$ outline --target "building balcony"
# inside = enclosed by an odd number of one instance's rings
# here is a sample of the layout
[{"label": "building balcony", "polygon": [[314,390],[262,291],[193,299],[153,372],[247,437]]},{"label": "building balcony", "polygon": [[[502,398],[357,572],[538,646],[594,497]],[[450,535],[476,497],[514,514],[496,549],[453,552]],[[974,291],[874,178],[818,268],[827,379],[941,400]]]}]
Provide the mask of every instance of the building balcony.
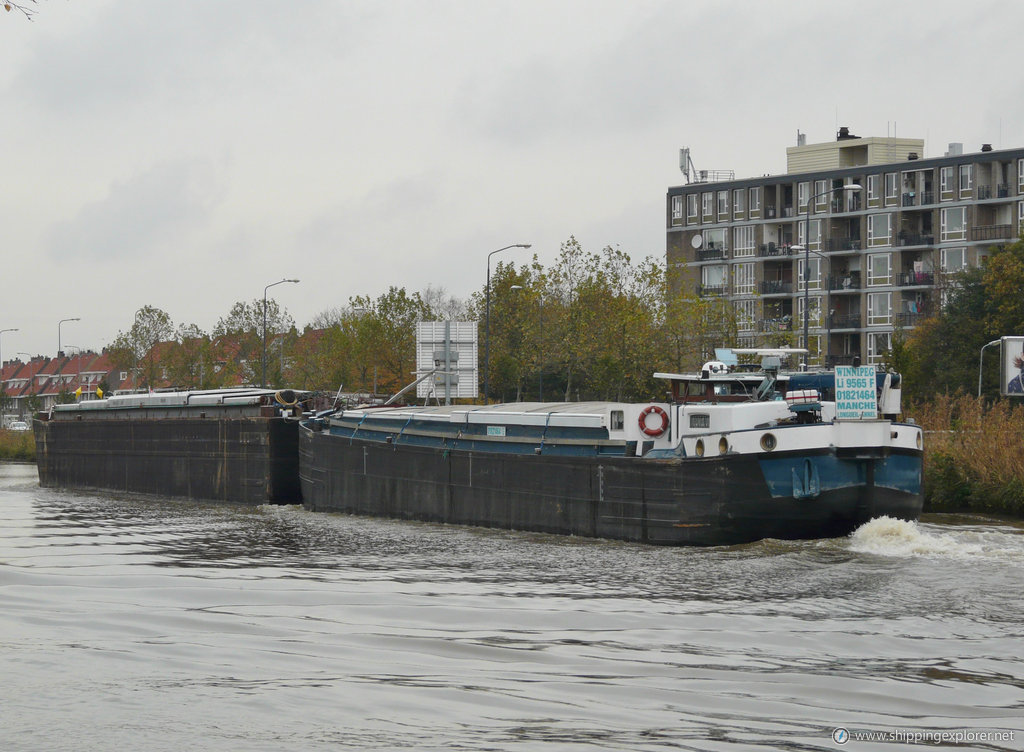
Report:
[{"label": "building balcony", "polygon": [[793,290],[793,283],[788,281],[775,280],[773,281],[762,281],[759,286],[760,294],[765,295],[791,295]]},{"label": "building balcony", "polygon": [[700,297],[709,297],[722,296],[727,294],[727,285],[702,285],[698,287],[698,293]]},{"label": "building balcony", "polygon": [[831,237],[824,240],[824,251],[829,252],[856,251],[861,251],[861,240],[857,238],[843,237]]},{"label": "building balcony", "polygon": [[1000,224],[974,227],[970,228],[970,239],[973,241],[978,241],[1008,239],[1014,237],[1014,227],[1010,224]]},{"label": "building balcony", "polygon": [[829,355],[827,366],[828,368],[832,368],[838,365],[853,365],[860,360],[860,354],[849,354]]},{"label": "building balcony", "polygon": [[911,328],[920,324],[927,316],[927,314],[920,312],[904,312],[895,314],[896,325],[903,328]]},{"label": "building balcony", "polygon": [[759,245],[759,256],[767,258],[792,255],[791,244],[787,243],[778,244],[770,242]]},{"label": "building balcony", "polygon": [[901,231],[897,237],[897,246],[929,246],[934,245],[934,235],[930,235],[912,234]]},{"label": "building balcony", "polygon": [[697,260],[701,261],[718,260],[727,258],[727,249],[723,247],[708,246],[710,247],[699,249],[697,252]]},{"label": "building balcony", "polygon": [[903,272],[898,274],[896,284],[901,287],[920,286],[934,286],[935,282],[934,273],[930,272],[911,272]]},{"label": "building balcony", "polygon": [[792,317],[787,315],[782,317],[761,319],[758,323],[760,333],[790,332],[792,328]]},{"label": "building balcony", "polygon": [[977,188],[977,200],[985,200],[995,198],[1009,198],[1009,189],[1007,184],[1001,184],[996,186],[980,185]]},{"label": "building balcony", "polygon": [[831,329],[856,329],[861,328],[861,313],[849,313],[847,314],[833,314],[830,318],[830,325]]},{"label": "building balcony", "polygon": [[844,275],[830,276],[828,279],[828,289],[831,291],[855,291],[861,289],[861,279],[860,272],[853,272]]},{"label": "building balcony", "polygon": [[932,191],[917,192],[911,191],[902,194],[902,207],[909,208],[921,206],[926,206],[935,203],[935,193]]}]

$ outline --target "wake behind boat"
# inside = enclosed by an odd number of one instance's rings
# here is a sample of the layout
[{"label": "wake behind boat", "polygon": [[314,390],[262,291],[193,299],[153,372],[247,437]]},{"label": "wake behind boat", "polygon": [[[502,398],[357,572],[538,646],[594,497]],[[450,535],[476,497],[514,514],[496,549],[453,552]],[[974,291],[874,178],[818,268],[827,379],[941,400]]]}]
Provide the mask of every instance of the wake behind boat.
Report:
[{"label": "wake behind boat", "polygon": [[305,506],[310,509],[678,545],[725,545],[767,538],[800,539],[845,535],[876,516],[915,520],[922,508],[922,430],[916,425],[896,422],[900,399],[898,374],[876,374],[873,368],[839,370],[840,380],[832,373],[781,373],[781,358],[800,350],[735,350],[762,357],[761,370],[745,370],[710,361],[699,374],[654,374],[670,382],[672,399],[666,402],[517,403],[485,406],[367,407],[343,410],[304,421],[299,430],[300,482]]}]

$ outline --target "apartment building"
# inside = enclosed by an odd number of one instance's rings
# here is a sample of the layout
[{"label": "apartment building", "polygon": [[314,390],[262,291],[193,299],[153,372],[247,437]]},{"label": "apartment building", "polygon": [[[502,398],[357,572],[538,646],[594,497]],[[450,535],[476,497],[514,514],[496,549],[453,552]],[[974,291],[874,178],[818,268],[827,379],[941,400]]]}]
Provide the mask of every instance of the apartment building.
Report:
[{"label": "apartment building", "polygon": [[1019,239],[1024,211],[1024,148],[994,151],[986,144],[976,153],[966,153],[955,143],[942,158],[921,159],[923,140],[856,137],[843,127],[832,142],[787,148],[787,174],[716,182],[714,173],[695,173],[696,181],[668,189],[666,260],[679,294],[724,297],[735,307],[742,346],[764,346],[788,340],[803,347],[805,300],[808,313],[810,364],[879,363],[891,345],[894,330],[912,328],[942,305],[958,271],[983,264],[995,248]]}]

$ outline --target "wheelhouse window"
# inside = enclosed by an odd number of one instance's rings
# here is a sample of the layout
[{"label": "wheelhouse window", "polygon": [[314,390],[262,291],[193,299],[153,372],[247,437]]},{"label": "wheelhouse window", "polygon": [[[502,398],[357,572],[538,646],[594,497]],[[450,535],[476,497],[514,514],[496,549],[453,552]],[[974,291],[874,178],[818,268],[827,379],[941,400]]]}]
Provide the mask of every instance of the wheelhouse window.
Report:
[{"label": "wheelhouse window", "polygon": [[609,426],[610,430],[624,430],[624,411],[620,410],[614,410],[610,412],[610,424]]}]

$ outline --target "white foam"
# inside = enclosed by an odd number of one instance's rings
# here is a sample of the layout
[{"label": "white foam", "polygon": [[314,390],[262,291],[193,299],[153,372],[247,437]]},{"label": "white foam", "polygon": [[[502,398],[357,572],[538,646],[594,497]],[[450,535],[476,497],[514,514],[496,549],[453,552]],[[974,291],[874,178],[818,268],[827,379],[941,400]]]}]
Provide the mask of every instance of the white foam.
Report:
[{"label": "white foam", "polygon": [[883,516],[869,521],[853,532],[850,537],[850,547],[852,551],[895,557],[928,556],[955,558],[978,557],[1009,557],[1020,558],[1024,553],[1024,536],[992,529],[981,531],[976,528],[958,529],[953,527],[948,534],[923,530],[919,523]]}]

